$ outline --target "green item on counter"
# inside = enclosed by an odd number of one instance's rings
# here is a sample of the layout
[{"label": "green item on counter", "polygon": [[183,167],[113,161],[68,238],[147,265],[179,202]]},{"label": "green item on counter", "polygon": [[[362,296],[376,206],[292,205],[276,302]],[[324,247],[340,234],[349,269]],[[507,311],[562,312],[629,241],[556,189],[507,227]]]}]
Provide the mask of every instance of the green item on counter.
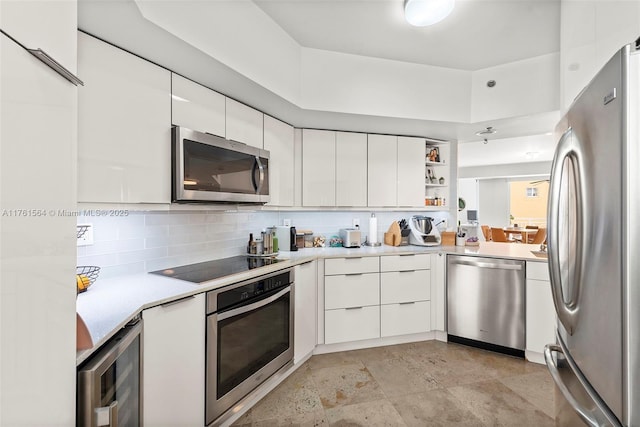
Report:
[{"label": "green item on counter", "polygon": [[273,237],[273,241],[272,243],[273,249],[273,253],[277,253],[279,248],[278,245],[278,239],[274,233]]}]

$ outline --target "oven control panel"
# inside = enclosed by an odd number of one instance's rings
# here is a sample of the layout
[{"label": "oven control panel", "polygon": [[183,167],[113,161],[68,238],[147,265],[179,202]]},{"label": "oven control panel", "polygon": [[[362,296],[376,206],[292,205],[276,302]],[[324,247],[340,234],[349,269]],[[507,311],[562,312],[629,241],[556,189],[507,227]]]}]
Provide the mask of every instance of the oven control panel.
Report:
[{"label": "oven control panel", "polygon": [[284,288],[291,283],[291,272],[287,271],[279,274],[262,278],[257,278],[253,281],[241,285],[228,290],[217,293],[217,312],[234,306],[240,303],[244,303],[254,298],[258,298],[264,294],[273,293],[279,289]]}]

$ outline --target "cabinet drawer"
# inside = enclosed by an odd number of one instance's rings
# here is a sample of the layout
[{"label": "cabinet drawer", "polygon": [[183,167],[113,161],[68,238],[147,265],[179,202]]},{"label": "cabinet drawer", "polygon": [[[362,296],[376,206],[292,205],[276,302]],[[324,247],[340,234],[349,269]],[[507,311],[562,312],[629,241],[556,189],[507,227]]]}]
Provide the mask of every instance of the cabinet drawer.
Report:
[{"label": "cabinet drawer", "polygon": [[380,291],[381,303],[383,304],[430,300],[430,291],[431,285],[430,270],[416,270],[414,271],[392,272],[385,272],[380,274],[380,280],[381,284]]},{"label": "cabinet drawer", "polygon": [[380,306],[373,306],[354,309],[341,309],[325,311],[325,344],[354,341],[380,337]]},{"label": "cabinet drawer", "polygon": [[426,301],[401,304],[390,304],[381,306],[381,336],[384,337],[407,334],[426,332],[431,331],[430,320],[430,302]]},{"label": "cabinet drawer", "polygon": [[545,262],[526,262],[526,278],[529,279],[548,281],[550,280],[549,275],[548,264]]},{"label": "cabinet drawer", "polygon": [[361,257],[341,258],[325,259],[325,275],[334,275],[360,273],[375,273],[379,272],[379,257],[373,256],[375,257]]},{"label": "cabinet drawer", "polygon": [[330,309],[345,308],[376,305],[380,304],[379,283],[379,273],[369,273],[367,274],[357,274],[351,275],[329,276],[325,277],[325,309],[330,310]]},{"label": "cabinet drawer", "polygon": [[431,254],[407,254],[401,255],[380,256],[380,271],[391,271],[414,270],[430,269],[431,258]]}]

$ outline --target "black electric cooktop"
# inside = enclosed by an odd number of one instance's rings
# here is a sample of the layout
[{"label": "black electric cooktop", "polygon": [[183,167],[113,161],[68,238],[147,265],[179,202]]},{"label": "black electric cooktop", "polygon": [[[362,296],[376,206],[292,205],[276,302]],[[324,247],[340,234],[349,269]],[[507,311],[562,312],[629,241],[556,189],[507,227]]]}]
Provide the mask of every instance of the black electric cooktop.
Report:
[{"label": "black electric cooktop", "polygon": [[151,274],[155,274],[187,281],[197,284],[227,276],[234,274],[241,273],[253,269],[277,263],[283,261],[273,258],[250,257],[241,255],[233,257],[175,267],[151,272]]}]

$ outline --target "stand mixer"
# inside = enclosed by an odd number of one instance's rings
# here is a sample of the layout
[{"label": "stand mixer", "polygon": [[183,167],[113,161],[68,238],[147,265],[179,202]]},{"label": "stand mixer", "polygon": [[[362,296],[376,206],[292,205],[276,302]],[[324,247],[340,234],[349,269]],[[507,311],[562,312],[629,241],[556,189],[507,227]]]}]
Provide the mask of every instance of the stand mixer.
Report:
[{"label": "stand mixer", "polygon": [[424,216],[412,216],[409,223],[411,231],[409,243],[413,245],[424,246],[435,246],[441,244],[441,236],[436,226],[432,225],[433,218]]}]

